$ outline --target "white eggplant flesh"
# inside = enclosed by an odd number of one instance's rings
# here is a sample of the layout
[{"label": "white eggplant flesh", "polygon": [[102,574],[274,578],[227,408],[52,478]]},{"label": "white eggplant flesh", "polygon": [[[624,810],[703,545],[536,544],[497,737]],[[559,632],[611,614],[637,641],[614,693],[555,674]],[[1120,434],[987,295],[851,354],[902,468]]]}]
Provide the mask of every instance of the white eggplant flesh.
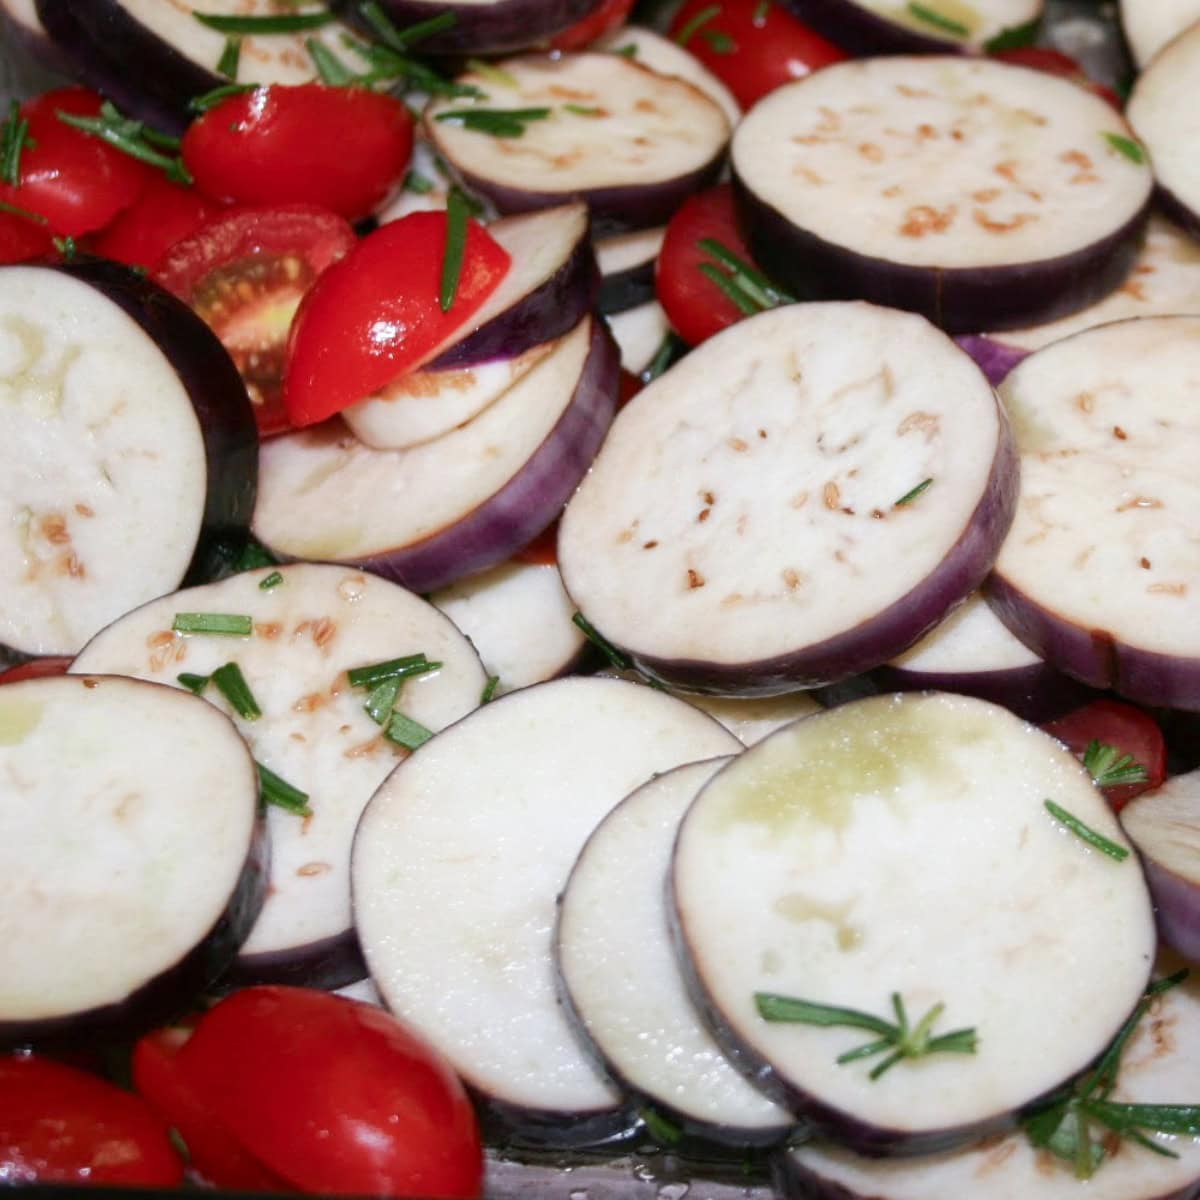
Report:
[{"label": "white eggplant flesh", "polygon": [[1200,22],[1200,0],[1120,0],[1119,6],[1121,23],[1128,46],[1139,69],[1148,65],[1161,49],[1196,22]]},{"label": "white eggplant flesh", "polygon": [[619,348],[622,369],[634,375],[641,375],[648,369],[671,332],[670,323],[660,303],[655,299],[608,316],[606,320]]},{"label": "white eggplant flesh", "polygon": [[786,725],[822,711],[822,706],[807,692],[793,692],[780,695],[762,698],[732,698],[685,693],[677,693],[680,697],[712,716],[733,733],[746,746],[751,746]]},{"label": "white eggplant flesh", "polygon": [[[353,938],[349,884],[350,845],[358,818],[376,788],[408,752],[388,739],[364,709],[367,691],[349,686],[346,671],[421,653],[441,668],[404,681],[396,709],[435,732],[477,707],[487,679],[474,649],[448,618],[420,598],[378,577],[348,567],[299,564],[244,573],[217,583],[169,595],[132,612],[98,635],[76,658],[72,671],[117,673],[177,685],[180,673],[205,676],[227,663],[236,661],[263,715],[254,720],[238,716],[213,682],[203,696],[231,715],[259,762],[308,796],[309,817],[274,807],[267,811],[272,843],[271,894],[238,959],[237,978],[336,987],[364,975]],[[174,633],[171,628],[177,613],[219,613],[251,616],[254,633],[246,637]],[[282,578],[273,586],[260,586],[277,574]]]},{"label": "white eggplant flesh", "polygon": [[[1154,919],[1145,880],[1114,815],[1078,761],[1055,740],[995,705],[965,697],[928,693],[876,697],[840,706],[775,733],[731,762],[701,791],[680,826],[671,878],[679,942],[690,984],[724,1046],[764,1089],[847,1147],[872,1154],[926,1154],[1011,1127],[1017,1112],[1088,1066],[1113,1038],[1143,992],[1155,953]],[[974,1052],[945,1052],[896,1063],[873,1079],[887,1048],[870,1058],[839,1062],[839,1057],[874,1039],[860,1030],[767,1019],[758,1005],[761,995],[787,997],[894,1019],[892,996],[900,996],[914,1025],[940,1004],[932,1035],[974,1029]],[[1086,842],[1046,809],[1047,798],[1126,855],[1121,861]]]},{"label": "white eggplant flesh", "polygon": [[363,816],[355,839],[352,872],[356,924],[367,963],[387,1007],[443,1053],[494,1114],[524,1140],[583,1142],[624,1127],[628,1115],[621,1094],[595,1066],[558,1003],[554,980],[553,941],[556,901],[580,849],[597,824],[624,796],[656,772],[741,749],[735,737],[699,711],[656,690],[608,678],[573,677],[527,688],[490,703],[420,748],[380,787]]},{"label": "white eggplant flesh", "polygon": [[658,776],[623,800],[594,830],[573,867],[560,901],[556,938],[557,967],[572,1014],[613,1076],[691,1133],[731,1144],[768,1144],[784,1138],[795,1126],[794,1118],[747,1082],[714,1041],[689,996],[674,954],[663,895],[678,823],[699,790],[728,759],[688,764]]}]

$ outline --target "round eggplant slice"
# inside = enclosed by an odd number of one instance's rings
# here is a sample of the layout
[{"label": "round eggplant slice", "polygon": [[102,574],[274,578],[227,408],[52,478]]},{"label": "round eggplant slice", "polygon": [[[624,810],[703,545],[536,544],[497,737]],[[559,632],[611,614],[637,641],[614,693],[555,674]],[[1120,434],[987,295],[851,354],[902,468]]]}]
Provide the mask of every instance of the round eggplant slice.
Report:
[{"label": "round eggplant slice", "polygon": [[1027,351],[1015,348],[983,335],[960,335],[954,339],[957,345],[973,358],[993,386],[998,386],[1014,367],[1027,356]]},{"label": "round eggplant slice", "polygon": [[1197,121],[1194,102],[1200,71],[1200,22],[1199,18],[1195,25],[1165,46],[1138,78],[1127,105],[1128,120],[1149,153],[1152,162],[1162,209],[1195,236],[1200,237],[1200,125]]},{"label": "round eggplant slice", "polygon": [[[480,88],[488,96],[477,102],[453,98],[435,98],[424,112],[425,132],[439,153],[470,189],[487,198],[502,213],[526,212],[574,200],[588,203],[598,234],[663,225],[687,195],[717,180],[723,162],[731,125],[718,104],[693,84],[660,74],[620,55],[593,52],[555,56],[527,56],[503,61],[499,66],[512,80],[499,90],[488,75],[468,72],[457,81]],[[506,110],[536,114],[517,123],[521,136],[495,136],[494,123]]]},{"label": "round eggplant slice", "polygon": [[665,226],[659,228],[615,235],[596,242],[595,249],[601,280],[597,303],[600,312],[607,315],[618,314],[655,300],[655,267],[665,234]]},{"label": "round eggplant slice", "polygon": [[914,643],[983,580],[1010,523],[1017,483],[1011,437],[994,393],[974,363],[943,334],[918,316],[863,304],[813,304],[784,307],[752,317],[710,339],[642,391],[619,414],[595,464],[566,509],[559,536],[559,562],[568,592],[595,627],[650,674],[688,690],[739,695],[769,695],[827,683],[880,665]]},{"label": "round eggplant slice", "polygon": [[282,557],[355,563],[374,570],[423,594],[508,559],[553,521],[593,459],[613,415],[618,381],[617,351],[601,320],[588,317],[544,360],[469,424],[424,445],[401,451],[372,450],[353,437],[340,420],[268,441],[261,450],[262,479],[254,529],[260,541]]},{"label": "round eggplant slice", "polygon": [[936,54],[959,50],[980,53],[988,43],[1004,34],[1035,26],[1041,19],[1044,0],[973,0],[969,5],[958,0],[932,0],[928,3],[897,4],[892,0],[783,0],[783,6],[814,30],[833,41],[853,56],[896,54]]},{"label": "round eggplant slice", "polygon": [[639,376],[648,371],[672,333],[665,311],[655,298],[643,304],[608,316],[606,320],[620,350],[620,366],[627,372]]},{"label": "round eggplant slice", "polygon": [[808,692],[793,692],[788,694],[756,699],[739,699],[683,693],[676,694],[712,716],[733,733],[746,746],[753,745],[783,726],[822,711],[821,705]]},{"label": "round eggplant slice", "polygon": [[[1083,1069],[1103,1051],[1142,994],[1155,952],[1154,921],[1144,878],[1108,805],[1074,757],[1050,737],[998,707],[970,698],[932,693],[874,697],[829,710],[775,733],[730,763],[701,791],[679,828],[671,877],[679,942],[693,991],[723,1044],[759,1084],[849,1148],[868,1153],[930,1153],[1007,1127],[1019,1110]],[[1084,841],[1046,808],[1047,798],[1127,858],[1121,862]],[[904,1023],[923,1027],[931,1050],[917,1059],[896,1055]],[[880,1022],[869,1032],[836,1019],[830,1008],[866,1014]],[[867,1043],[872,1052],[845,1057]]]},{"label": "round eggplant slice", "polygon": [[210,573],[221,544],[244,540],[255,498],[257,437],[250,401],[229,355],[201,319],[158,286],[117,264],[93,258],[60,265],[8,266],[0,269],[0,385],[5,403],[5,436],[0,441],[0,540],[0,644],[19,656],[74,654],[98,630],[139,604]]},{"label": "round eggplant slice", "polygon": [[0,994],[0,1044],[104,1032],[132,1036],[185,1010],[228,966],[257,916],[265,890],[266,847],[257,813],[258,781],[253,760],[231,723],[209,706],[184,693],[128,679],[86,675],[36,679],[5,686],[0,695]]},{"label": "round eggplant slice", "polygon": [[950,332],[973,333],[1050,320],[1092,304],[1126,279],[1149,208],[1153,178],[1127,124],[1104,100],[1062,78],[985,59],[932,56],[880,58],[840,63],[776,90],[755,107],[735,132],[732,154],[735,188],[754,252],[798,296],[861,298],[922,313]]},{"label": "round eggplant slice", "polygon": [[[201,690],[206,699],[232,715],[260,765],[305,795],[290,808],[273,805],[268,811],[272,848],[270,895],[238,958],[233,979],[337,987],[365,974],[353,933],[348,878],[351,841],[357,820],[375,788],[408,752],[406,746],[460,718],[477,706],[487,679],[472,647],[451,622],[430,605],[401,588],[363,572],[340,567],[302,564],[254,571],[161,598],[127,615],[96,637],[75,660],[73,672],[107,671]],[[439,667],[406,677],[393,707],[415,727],[378,724],[365,705],[376,706],[381,722],[390,721],[387,699],[353,683],[346,672],[419,655]],[[253,629],[247,636],[176,632],[179,614],[193,614],[193,627],[212,614],[239,618]],[[214,672],[235,663],[261,716],[235,707]]]},{"label": "round eggplant slice", "polygon": [[692,1003],[676,961],[663,902],[663,889],[678,823],[699,790],[727,758],[689,764],[658,776],[628,796],[598,825],[581,852],[561,896],[556,935],[556,960],[570,1011],[612,1076],[690,1134],[734,1145],[766,1145],[783,1139],[796,1127],[794,1118],[747,1082],[720,1050]]},{"label": "round eggplant slice", "polygon": [[[778,1194],[786,1200],[988,1200],[1077,1200],[1085,1194],[1090,1200],[1193,1200],[1200,1185],[1200,1142],[1188,1137],[1153,1134],[1150,1139],[1170,1158],[1105,1134],[1100,1126],[1092,1126],[1091,1140],[1106,1153],[1086,1183],[1076,1178],[1073,1164],[1033,1146],[1023,1131],[934,1157],[900,1160],[869,1159],[830,1144],[815,1142],[792,1150],[777,1160]],[[1134,1032],[1122,1056],[1117,1088],[1110,1099],[1117,1104],[1194,1105],[1196,1097],[1195,1064],[1200,1056],[1200,983],[1194,971],[1189,980],[1160,995]],[[1177,970],[1179,962],[1164,954],[1157,969],[1163,979]]]},{"label": "round eggplant slice", "polygon": [[1194,528],[1200,493],[1195,466],[1200,459],[1200,317],[1178,316],[1120,322],[1080,333],[1031,355],[1005,380],[1000,393],[1012,420],[1022,464],[1017,514],[988,585],[989,601],[1007,626],[1046,661],[1093,687],[1110,688],[1140,703],[1200,710],[1200,625],[1196,622],[1195,597],[1200,587]]},{"label": "round eggplant slice", "polygon": [[739,751],[740,743],[711,718],[659,691],[613,679],[575,677],[526,688],[485,706],[418,750],[381,786],[364,814],[355,839],[352,864],[355,919],[367,963],[387,1007],[442,1051],[497,1119],[524,1140],[582,1144],[626,1127],[628,1113],[620,1094],[596,1068],[558,1003],[554,985],[553,938],[556,899],[583,844],[599,821],[627,794],[653,774],[688,762]]},{"label": "round eggplant slice", "polygon": [[1136,64],[1140,69],[1150,63],[1160,50],[1190,26],[1200,20],[1200,0],[1119,0],[1120,20],[1127,42]]}]

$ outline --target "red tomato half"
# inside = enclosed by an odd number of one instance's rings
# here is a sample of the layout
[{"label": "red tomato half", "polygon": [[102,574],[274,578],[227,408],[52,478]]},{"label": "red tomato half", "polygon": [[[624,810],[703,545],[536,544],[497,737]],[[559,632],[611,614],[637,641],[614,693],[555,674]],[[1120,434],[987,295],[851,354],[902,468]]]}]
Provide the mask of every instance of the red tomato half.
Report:
[{"label": "red tomato half", "polygon": [[261,205],[313,204],[328,208],[353,221],[370,213],[403,178],[411,155],[414,123],[405,105],[392,96],[352,87],[330,87],[315,83],[296,86],[275,85],[232,96],[212,108],[190,125],[182,141],[181,156],[201,189],[216,197],[239,203]]},{"label": "red tomato half", "polygon": [[1163,733],[1156,721],[1144,711],[1130,704],[1101,698],[1044,725],[1044,730],[1061,741],[1081,759],[1093,740],[1129,755],[1145,769],[1148,777],[1145,782],[1103,788],[1104,794],[1116,812],[1139,794],[1162,784],[1166,776],[1167,750]]},{"label": "red tomato half", "polygon": [[131,265],[153,270],[170,246],[197,230],[218,214],[222,207],[193,188],[182,186],[157,173],[148,182],[138,199],[127,209],[96,239],[90,248],[98,255]]},{"label": "red tomato half", "polygon": [[16,1055],[0,1059],[0,1184],[28,1182],[171,1187],[179,1184],[183,1176],[183,1163],[170,1141],[166,1127],[141,1099],[81,1070],[36,1056]]},{"label": "red tomato half", "polygon": [[103,104],[100,95],[83,88],[67,88],[51,91],[24,103],[20,114],[29,121],[28,137],[37,145],[26,145],[20,157],[19,187],[0,182],[0,200],[46,217],[50,234],[76,237],[103,228],[136,200],[154,169],[59,120],[57,111],[95,117]]},{"label": "red tomato half", "polygon": [[290,422],[296,427],[319,422],[368,397],[400,375],[419,366],[456,329],[467,323],[503,278],[511,262],[509,254],[474,220],[468,220],[462,271],[451,311],[442,313],[439,300],[448,226],[446,212],[416,212],[380,227],[322,276],[306,297],[293,324],[284,385],[284,400]]},{"label": "red tomato half", "polygon": [[303,297],[326,268],[349,253],[358,243],[351,225],[337,214],[309,204],[279,207],[231,209],[173,245],[161,259],[154,274],[157,281],[189,304],[219,336],[244,378],[261,434],[267,436],[289,428],[281,396],[289,330]]},{"label": "red tomato half", "polygon": [[1119,97],[1112,89],[1091,79],[1076,60],[1059,51],[1044,47],[1021,47],[998,52],[994,55],[998,60],[1034,69],[1071,80],[1109,102],[1118,111],[1123,107]]},{"label": "red tomato half", "polygon": [[744,109],[750,107],[762,96],[785,83],[803,77],[824,66],[847,59],[847,55],[839,47],[807,27],[776,2],[764,4],[761,0],[686,0],[671,22],[670,34],[728,86]]},{"label": "red tomato half", "polygon": [[70,657],[49,656],[32,660],[7,669],[0,673],[0,685],[19,682],[28,679],[65,674],[74,660]]},{"label": "red tomato half", "polygon": [[47,225],[17,214],[0,210],[0,264],[10,264],[23,262],[49,254],[53,248],[52,237]]},{"label": "red tomato half", "polygon": [[177,1057],[186,1076],[230,1134],[269,1169],[303,1191],[389,1196],[470,1197],[478,1195],[482,1180],[482,1152],[474,1112],[463,1086],[442,1058],[391,1016],[367,1005],[304,988],[252,987],[228,997],[204,1015]]},{"label": "red tomato half", "polygon": [[623,25],[634,5],[636,0],[604,0],[595,11],[551,39],[549,45],[552,50],[563,51],[581,50],[611,30]]}]

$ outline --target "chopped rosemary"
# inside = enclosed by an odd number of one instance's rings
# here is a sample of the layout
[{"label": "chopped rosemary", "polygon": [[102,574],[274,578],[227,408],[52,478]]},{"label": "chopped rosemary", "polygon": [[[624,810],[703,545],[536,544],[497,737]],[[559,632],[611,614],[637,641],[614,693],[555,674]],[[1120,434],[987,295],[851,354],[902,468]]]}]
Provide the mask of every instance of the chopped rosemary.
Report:
[{"label": "chopped rosemary", "polygon": [[74,259],[76,256],[78,248],[74,237],[69,235],[62,237],[56,237],[52,238],[52,245],[62,256],[68,262]]},{"label": "chopped rosemary", "polygon": [[182,673],[177,676],[177,681],[185,688],[198,696],[202,694],[210,680],[210,676],[191,673]]},{"label": "chopped rosemary", "polygon": [[1048,798],[1044,802],[1047,811],[1079,839],[1120,863],[1129,857],[1130,851],[1126,848],[1115,843],[1092,829],[1072,814]]},{"label": "chopped rosemary", "polygon": [[440,669],[444,664],[428,660],[424,652],[353,669],[347,672],[348,682],[352,688],[373,688],[379,684],[392,679],[403,679],[418,676]]},{"label": "chopped rosemary", "polygon": [[223,50],[217,65],[217,73],[231,80],[236,81],[239,67],[241,50],[241,37],[231,36],[226,39]]},{"label": "chopped rosemary", "polygon": [[489,675],[486,682],[480,698],[480,705],[485,705],[491,702],[495,697],[496,691],[500,682],[500,677],[497,675]]},{"label": "chopped rosemary", "polygon": [[213,89],[208,92],[192,98],[188,103],[188,110],[192,113],[198,115],[206,112],[231,96],[238,95],[255,90],[258,85],[251,83],[230,83]]},{"label": "chopped rosemary", "polygon": [[29,137],[29,120],[21,116],[19,102],[14,99],[10,101],[8,118],[4,121],[0,138],[0,179],[14,187],[20,187],[20,165],[23,149],[36,147],[36,142]]},{"label": "chopped rosemary", "polygon": [[567,103],[563,105],[564,110],[576,115],[588,117],[599,117],[604,115],[604,111],[602,108],[582,105],[574,103]]},{"label": "chopped rosemary", "polygon": [[179,150],[180,140],[148,127],[143,122],[126,117],[110,102],[104,101],[98,116],[87,117],[58,110],[56,115],[62,122],[99,138],[108,144],[134,158],[163,170],[169,179],[182,184],[191,184],[193,179],[178,154],[164,154],[162,150]]},{"label": "chopped rosemary", "polygon": [[263,567],[276,565],[277,559],[256,540],[250,537],[246,542],[233,565],[233,573],[239,573]]},{"label": "chopped rosemary", "polygon": [[377,83],[386,83],[390,86],[399,83],[431,95],[446,95],[460,97],[482,98],[483,94],[478,88],[448,80],[426,65],[387,45],[362,42],[347,34],[341,37],[342,44],[368,65],[368,71],[354,77],[357,85],[370,87]]},{"label": "chopped rosemary", "polygon": [[1022,24],[1003,29],[984,43],[984,51],[989,54],[996,54],[1006,51],[1027,47],[1036,44],[1041,24],[1040,16]]},{"label": "chopped rosemary", "polygon": [[932,7],[921,3],[912,2],[907,5],[908,13],[918,20],[943,31],[961,37],[968,37],[971,31],[969,27],[963,23],[947,16]]},{"label": "chopped rosemary", "polygon": [[759,0],[752,15],[752,23],[756,26],[760,26],[764,24],[768,16],[770,9],[771,0]]},{"label": "chopped rosemary", "polygon": [[376,724],[382,726],[387,724],[397,702],[403,679],[398,676],[385,680],[372,688],[364,705],[364,709]]},{"label": "chopped rosemary", "polygon": [[712,4],[702,9],[693,16],[679,31],[675,36],[676,42],[681,46],[686,46],[696,33],[721,13],[721,7],[717,4]]},{"label": "chopped rosemary", "polygon": [[238,715],[247,720],[257,720],[262,716],[262,712],[238,664],[231,661],[213,671],[211,680]]},{"label": "chopped rosemary", "polygon": [[1143,147],[1136,141],[1123,135],[1113,132],[1105,132],[1103,135],[1108,144],[1115,150],[1135,164],[1140,165],[1145,163],[1146,157]]},{"label": "chopped rosemary", "polygon": [[706,29],[700,30],[700,36],[716,54],[725,55],[733,53],[736,49],[736,43],[731,36],[721,31]]},{"label": "chopped rosemary", "polygon": [[449,31],[457,22],[457,15],[452,11],[446,11],[400,30],[392,23],[379,3],[374,0],[366,0],[358,5],[360,14],[384,44],[398,53],[406,53],[413,44],[440,32]]},{"label": "chopped rosemary", "polygon": [[1148,777],[1147,769],[1129,754],[1122,754],[1118,748],[1094,739],[1088,743],[1083,759],[1083,764],[1099,788],[1147,782]]},{"label": "chopped rosemary", "polygon": [[235,636],[249,636],[253,631],[253,618],[248,615],[195,612],[189,613],[176,613],[172,625],[173,632]]},{"label": "chopped rosemary", "polygon": [[312,811],[308,803],[309,798],[308,794],[288,783],[261,763],[256,761],[260,784],[260,796],[263,803],[276,806],[299,816],[310,816]]},{"label": "chopped rosemary", "polygon": [[629,59],[633,59],[637,57],[638,48],[635,43],[627,43],[616,48],[611,52]]},{"label": "chopped rosemary", "polygon": [[932,478],[927,478],[918,484],[894,503],[893,507],[901,507],[909,505],[915,501],[931,487],[934,481]]},{"label": "chopped rosemary", "polygon": [[415,750],[433,737],[433,732],[413,719],[400,712],[393,712],[385,731],[387,739],[409,750]]},{"label": "chopped rosemary", "polygon": [[600,634],[582,613],[577,611],[572,618],[573,622],[609,662],[614,667],[626,671],[632,667],[632,663],[628,656],[622,653]]},{"label": "chopped rosemary", "polygon": [[466,63],[467,70],[479,75],[493,84],[504,87],[515,88],[519,86],[516,78],[508,71],[477,58],[469,58]]},{"label": "chopped rosemary", "polygon": [[508,109],[486,108],[454,109],[437,114],[435,119],[439,122],[457,124],[470,131],[477,132],[500,138],[511,138],[523,136],[528,122],[549,118],[552,111],[550,107],[531,107]]},{"label": "chopped rosemary", "polygon": [[436,184],[426,176],[415,170],[409,170],[406,175],[403,186],[405,190],[421,195],[429,194],[436,189]]},{"label": "chopped rosemary", "polygon": [[43,225],[48,225],[48,220],[45,216],[6,202],[0,201],[0,212],[5,212],[34,222]]},{"label": "chopped rosemary", "polygon": [[269,591],[281,585],[284,581],[284,576],[278,571],[273,571],[261,580],[258,585],[260,590]]},{"label": "chopped rosemary", "polygon": [[327,8],[311,12],[286,14],[250,15],[228,15],[193,12],[193,16],[198,22],[215,31],[226,34],[244,34],[259,35],[293,33],[319,28],[332,23],[336,17]]},{"label": "chopped rosemary", "polygon": [[649,383],[663,374],[676,359],[684,348],[684,344],[672,330],[667,332],[650,362],[640,376],[642,383]]},{"label": "chopped rosemary", "polygon": [[450,187],[447,200],[447,227],[440,285],[439,304],[442,312],[450,312],[456,300],[464,262],[470,213],[465,197],[458,187]]},{"label": "chopped rosemary", "polygon": [[716,239],[704,238],[696,244],[716,262],[700,264],[699,269],[706,277],[713,281],[744,315],[750,316],[780,305],[794,302],[794,297],[774,285],[767,276]]},{"label": "chopped rosemary", "polygon": [[824,1005],[786,996],[759,992],[754,995],[756,1008],[763,1019],[772,1022],[800,1023],[824,1027],[845,1027],[862,1029],[877,1035],[877,1039],[839,1055],[835,1061],[841,1065],[882,1054],[886,1055],[868,1074],[873,1082],[902,1060],[919,1058],[938,1053],[975,1054],[978,1037],[974,1028],[960,1029],[936,1036],[931,1035],[933,1027],[944,1011],[944,1004],[935,1004],[915,1026],[911,1026],[900,993],[892,993],[891,1000],[896,1019],[894,1023],[857,1010]]},{"label": "chopped rosemary", "polygon": [[309,38],[305,40],[305,45],[323,83],[335,87],[348,87],[360,82],[360,77],[350,70],[327,45],[315,38]]},{"label": "chopped rosemary", "polygon": [[638,1109],[637,1114],[650,1137],[658,1144],[665,1147],[675,1146],[682,1141],[683,1132],[680,1127],[653,1107],[647,1106]]}]

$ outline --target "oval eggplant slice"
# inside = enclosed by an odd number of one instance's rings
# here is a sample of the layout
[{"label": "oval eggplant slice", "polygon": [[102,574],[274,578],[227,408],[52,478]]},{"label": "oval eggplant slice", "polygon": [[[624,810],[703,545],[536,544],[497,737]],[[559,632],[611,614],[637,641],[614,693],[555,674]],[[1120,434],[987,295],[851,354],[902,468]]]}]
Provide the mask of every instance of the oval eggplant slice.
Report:
[{"label": "oval eggplant slice", "polygon": [[909,646],[983,581],[1010,522],[1017,485],[1010,433],[993,391],[972,361],[922,317],[857,303],[787,306],[752,317],[708,340],[635,397],[619,414],[596,462],[565,511],[559,539],[559,562],[568,592],[595,627],[652,675],[689,690],[744,695],[769,695],[818,685],[874,668]]},{"label": "oval eggplant slice", "polygon": [[709,717],[659,691],[613,679],[575,677],[526,688],[485,706],[418,750],[380,787],[361,820],[352,855],[355,919],[369,969],[389,1009],[442,1051],[497,1118],[526,1140],[581,1144],[625,1127],[627,1112],[619,1093],[593,1065],[558,1004],[554,984],[552,934],[556,901],[578,852],[595,826],[625,795],[652,775],[687,762],[739,751],[739,742]]},{"label": "oval eggplant slice", "polygon": [[1200,317],[1153,317],[1107,325],[1053,344],[1026,359],[1000,387],[1012,421],[1021,458],[1021,482],[1016,517],[988,584],[989,601],[1007,626],[1046,661],[1093,687],[1110,688],[1140,703],[1200,710],[1200,630],[1194,604],[1200,581],[1194,529],[1200,494],[1195,465],[1200,459]]},{"label": "oval eggplant slice", "polygon": [[822,711],[822,707],[808,692],[794,692],[783,695],[756,699],[741,699],[682,693],[675,694],[712,716],[733,733],[746,746],[753,745],[783,726]]},{"label": "oval eggplant slice", "polygon": [[[421,599],[381,579],[353,569],[303,564],[248,572],[211,585],[166,596],[131,613],[98,635],[75,660],[73,672],[109,671],[165,683],[198,686],[209,701],[236,716],[237,726],[261,764],[308,797],[299,803],[311,816],[272,805],[268,814],[272,845],[270,896],[238,958],[233,979],[337,987],[365,974],[352,929],[348,880],[350,846],[357,819],[379,782],[408,754],[405,746],[388,737],[364,706],[370,700],[387,720],[386,701],[349,682],[346,672],[420,654],[441,667],[405,679],[394,708],[428,731],[438,730],[473,709],[481,698],[486,676],[472,647],[447,618]],[[173,631],[179,613],[237,616],[252,625],[250,636],[187,634]],[[262,716],[241,716],[211,676],[228,663],[236,663]]]},{"label": "oval eggplant slice", "polygon": [[679,821],[699,790],[728,759],[689,764],[658,776],[623,800],[593,831],[571,872],[561,898],[556,931],[556,961],[570,1011],[611,1075],[691,1135],[734,1145],[767,1145],[785,1138],[795,1127],[795,1119],[744,1079],[712,1039],[690,999],[676,961],[663,903],[663,886]]},{"label": "oval eggplant slice", "polygon": [[[1111,1040],[1143,992],[1154,955],[1155,931],[1147,887],[1135,857],[1118,861],[1080,839],[1046,809],[1046,798],[1129,856],[1119,824],[1079,763],[1052,738],[992,704],[932,692],[861,700],[800,721],[747,750],[703,788],[680,826],[671,878],[680,944],[693,991],[725,1047],[763,1087],[852,1149],[872,1153],[928,1153],[1008,1127],[1018,1111],[1087,1066]],[[934,1038],[964,1029],[976,1035],[914,1061],[892,1056],[904,1019]],[[865,1013],[890,1024],[866,1033],[835,1019],[809,1021],[797,1002]],[[871,1042],[872,1053],[845,1056]]]},{"label": "oval eggplant slice", "polygon": [[636,231],[599,240],[595,245],[597,263],[602,277],[596,305],[600,312],[607,315],[617,314],[655,300],[655,267],[665,234],[665,226],[653,229]]},{"label": "oval eggplant slice", "polygon": [[[525,212],[579,200],[588,203],[598,234],[663,225],[686,196],[717,180],[731,128],[719,105],[695,86],[680,79],[661,75],[615,53],[583,53],[558,56],[529,56],[502,61],[500,67],[512,81],[499,89],[488,76],[469,72],[458,79],[487,93],[479,102],[436,97],[425,110],[424,125],[429,140],[470,189],[489,199],[501,213]],[[536,114],[518,123],[521,136],[495,136],[494,124],[506,110]],[[472,107],[483,115],[471,118]]]},{"label": "oval eggplant slice", "polygon": [[1161,49],[1190,26],[1200,20],[1200,0],[1119,0],[1120,20],[1130,50],[1139,69],[1146,66]]},{"label": "oval eggplant slice", "polygon": [[[778,1192],[786,1200],[1045,1200],[1157,1200],[1194,1200],[1200,1181],[1200,1141],[1182,1136],[1152,1135],[1152,1143],[1172,1158],[1139,1147],[1127,1140],[1118,1140],[1087,1182],[1077,1179],[1071,1164],[1034,1147],[1021,1131],[968,1148],[927,1158],[882,1160],[865,1158],[830,1144],[814,1143],[791,1150],[777,1160]],[[1200,981],[1194,971],[1190,980],[1160,995],[1148,1016],[1139,1022],[1122,1057],[1114,1103],[1193,1105],[1197,1099],[1195,1065],[1200,1057]],[[1178,961],[1163,955],[1158,970],[1163,979],[1178,969]],[[1102,1129],[1093,1125],[1092,1141],[1103,1139]]]},{"label": "oval eggplant slice", "polygon": [[261,450],[262,484],[255,519],[255,535],[276,554],[290,558],[348,562],[368,567],[419,592],[431,591],[509,558],[553,521],[591,462],[611,420],[616,398],[618,367],[615,347],[601,320],[588,318],[550,355],[473,421],[433,442],[404,451],[374,451],[353,438],[340,420],[268,441]]},{"label": "oval eggplant slice", "polygon": [[187,694],[127,679],[88,675],[36,679],[5,686],[0,697],[0,899],[5,917],[0,933],[0,1044],[100,1032],[130,1036],[185,1011],[231,962],[257,915],[265,892],[266,845],[257,815],[258,781],[253,761],[229,720]]},{"label": "oval eggplant slice", "polygon": [[1126,153],[1133,133],[1107,102],[1059,77],[984,59],[931,56],[866,59],[836,64],[769,94],[738,127],[731,150],[735,185],[755,256],[799,296],[866,299],[919,312],[951,332],[973,333],[1054,319],[1094,302],[1125,280],[1148,209],[1153,179],[1147,164]]},{"label": "oval eggplant slice", "polygon": [[[1197,81],[1200,77],[1200,22],[1199,18],[1195,25],[1177,37],[1159,52],[1137,79],[1126,110],[1129,121],[1152,159],[1161,208],[1194,236],[1200,237],[1200,129],[1197,125],[1194,105]],[[1129,148],[1129,153],[1143,153],[1135,144]]]},{"label": "oval eggplant slice", "polygon": [[229,355],[200,318],[158,286],[115,263],[81,258],[65,265],[10,266],[0,269],[0,381],[5,401],[5,436],[0,441],[0,525],[8,531],[0,542],[0,643],[20,656],[73,654],[98,630],[139,604],[211,572],[221,543],[244,540],[255,498],[257,437],[249,399]]}]

